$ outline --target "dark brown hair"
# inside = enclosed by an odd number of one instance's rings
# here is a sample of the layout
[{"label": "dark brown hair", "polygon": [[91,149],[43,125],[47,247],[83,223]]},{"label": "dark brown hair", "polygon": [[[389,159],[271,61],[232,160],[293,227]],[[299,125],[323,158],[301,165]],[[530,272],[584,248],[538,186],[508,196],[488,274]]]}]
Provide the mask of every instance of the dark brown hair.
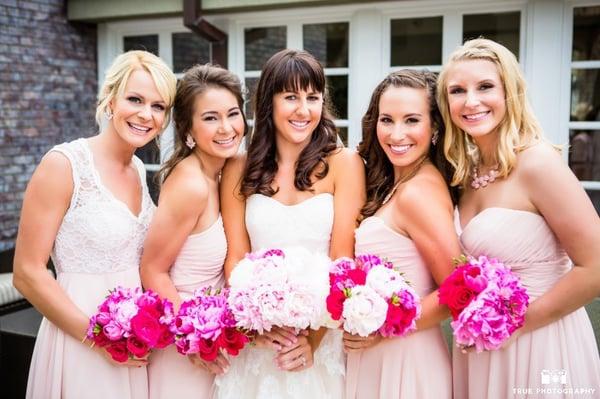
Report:
[{"label": "dark brown hair", "polygon": [[321,118],[306,147],[302,150],[296,163],[294,185],[299,191],[311,191],[312,182],[311,177],[319,164],[323,168],[314,176],[318,179],[324,178],[328,172],[327,156],[337,148],[337,131],[332,119],[332,115],[329,109],[325,75],[322,66],[312,55],[304,51],[290,50],[282,50],[271,57],[264,65],[257,86],[254,98],[255,119],[254,128],[249,141],[246,164],[242,179],[240,192],[245,198],[255,193],[271,196],[278,192],[271,185],[278,169],[276,154],[275,128],[273,120],[273,99],[275,94],[287,91],[313,90],[323,94],[323,108]]},{"label": "dark brown hair", "polygon": [[[384,91],[390,87],[405,87],[426,90],[429,102],[430,117],[432,132],[438,131],[437,145],[431,144],[428,155],[431,161],[440,171],[448,184],[452,175],[450,166],[446,160],[443,153],[444,133],[445,128],[436,101],[436,75],[430,72],[407,69],[391,73],[376,87],[372,95],[368,109],[362,119],[362,140],[358,148],[359,153],[365,162],[366,172],[366,181],[367,201],[361,212],[362,217],[371,216],[381,207],[384,199],[394,186],[394,171],[393,166],[380,144],[377,137],[377,124],[379,116],[379,102]],[[450,192],[454,203],[456,193]]]},{"label": "dark brown hair", "polygon": [[244,99],[241,84],[236,75],[227,70],[215,65],[207,64],[203,65],[196,65],[187,70],[177,84],[173,113],[173,120],[175,125],[174,140],[174,152],[161,168],[158,175],[161,182],[165,180],[179,162],[191,154],[192,150],[185,144],[187,134],[192,130],[196,99],[211,88],[219,88],[227,90],[235,96],[244,121],[244,136],[247,132],[248,128],[243,109]]}]

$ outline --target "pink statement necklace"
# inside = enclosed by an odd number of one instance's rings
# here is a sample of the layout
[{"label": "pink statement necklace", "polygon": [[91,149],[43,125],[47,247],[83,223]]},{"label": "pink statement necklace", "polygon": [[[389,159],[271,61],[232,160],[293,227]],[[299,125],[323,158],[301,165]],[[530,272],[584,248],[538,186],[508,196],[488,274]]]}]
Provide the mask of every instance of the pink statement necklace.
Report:
[{"label": "pink statement necklace", "polygon": [[485,187],[489,184],[493,183],[496,179],[499,174],[497,169],[499,165],[496,165],[486,174],[480,176],[478,171],[478,167],[476,166],[473,168],[471,186],[473,189],[477,189]]}]

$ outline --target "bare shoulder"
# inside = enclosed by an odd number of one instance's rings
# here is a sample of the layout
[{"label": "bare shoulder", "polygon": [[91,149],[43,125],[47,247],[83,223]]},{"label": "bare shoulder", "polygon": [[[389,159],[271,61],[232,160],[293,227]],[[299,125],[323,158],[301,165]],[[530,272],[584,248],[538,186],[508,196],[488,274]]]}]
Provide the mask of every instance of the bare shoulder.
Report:
[{"label": "bare shoulder", "polygon": [[331,152],[327,159],[332,167],[337,167],[341,168],[346,167],[349,165],[357,166],[358,165],[363,165],[362,159],[356,151],[348,148],[343,147],[335,150]]},{"label": "bare shoulder", "polygon": [[443,208],[452,209],[452,203],[448,188],[441,174],[433,165],[428,164],[423,166],[417,175],[404,185],[396,197],[395,205],[401,209],[407,214],[411,214],[415,215],[419,212],[426,212],[434,208]]},{"label": "bare shoulder", "polygon": [[66,189],[72,191],[73,187],[73,182],[72,178],[65,178],[65,176],[72,177],[72,166],[68,158],[63,154],[57,151],[49,151],[42,159],[36,169],[31,179],[30,184],[41,185],[51,187],[58,191],[58,190],[62,191]]},{"label": "bare shoulder", "polygon": [[222,174],[223,179],[228,178],[239,179],[242,175],[246,165],[247,155],[248,154],[244,153],[242,154],[238,154],[231,158],[227,159],[227,160],[223,169]]},{"label": "bare shoulder", "polygon": [[567,167],[558,150],[548,142],[541,141],[520,152],[517,157],[517,165],[516,169],[523,178],[528,179],[540,177],[545,175],[556,168],[565,168]]},{"label": "bare shoulder", "polygon": [[173,169],[171,173],[164,182],[161,188],[161,198],[164,194],[168,197],[178,198],[180,202],[191,203],[200,203],[204,201],[208,198],[209,190],[205,177],[197,161],[191,157],[187,157],[177,164]]}]

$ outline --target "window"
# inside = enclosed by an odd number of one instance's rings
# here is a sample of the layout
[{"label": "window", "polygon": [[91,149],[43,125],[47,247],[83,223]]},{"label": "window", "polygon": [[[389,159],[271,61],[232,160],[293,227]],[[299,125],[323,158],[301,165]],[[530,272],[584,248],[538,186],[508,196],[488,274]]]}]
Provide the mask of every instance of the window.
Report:
[{"label": "window", "polygon": [[582,181],[596,208],[600,213],[600,6],[574,7],[573,12],[573,23],[571,53],[570,86],[569,145],[569,165],[578,178]]},{"label": "window", "polygon": [[391,36],[390,57],[392,67],[405,67],[428,66],[432,69],[439,69],[442,63],[442,47],[443,25],[443,17],[439,16],[437,17],[401,19],[395,19],[391,21],[390,38]]},{"label": "window", "polygon": [[482,37],[493,40],[503,45],[519,58],[520,43],[520,11],[513,12],[478,14],[463,15],[463,42],[475,38]]}]

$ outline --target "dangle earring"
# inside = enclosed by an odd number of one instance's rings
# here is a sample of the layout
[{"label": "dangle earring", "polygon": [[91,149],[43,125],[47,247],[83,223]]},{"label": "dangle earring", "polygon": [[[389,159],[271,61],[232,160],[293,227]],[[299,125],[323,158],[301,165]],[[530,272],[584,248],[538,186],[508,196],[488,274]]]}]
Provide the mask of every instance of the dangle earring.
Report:
[{"label": "dangle earring", "polygon": [[109,109],[111,108],[106,108],[105,111],[105,115],[108,120],[111,120],[113,117],[113,112]]},{"label": "dangle earring", "polygon": [[192,149],[194,148],[196,144],[191,134],[189,132],[186,137],[186,141],[185,142],[186,146],[190,149]]},{"label": "dangle earring", "polygon": [[432,137],[431,141],[432,145],[436,145],[439,139],[439,131],[437,130],[435,130],[432,136]]}]

